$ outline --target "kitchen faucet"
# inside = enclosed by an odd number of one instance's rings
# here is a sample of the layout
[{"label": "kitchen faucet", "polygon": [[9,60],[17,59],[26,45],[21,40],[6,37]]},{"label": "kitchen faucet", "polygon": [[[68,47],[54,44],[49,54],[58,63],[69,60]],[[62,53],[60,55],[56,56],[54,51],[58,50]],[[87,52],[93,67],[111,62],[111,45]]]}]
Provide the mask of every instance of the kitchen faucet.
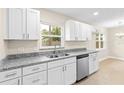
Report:
[{"label": "kitchen faucet", "polygon": [[56,48],[57,44],[56,46],[55,44],[53,54],[57,55],[56,54]]}]

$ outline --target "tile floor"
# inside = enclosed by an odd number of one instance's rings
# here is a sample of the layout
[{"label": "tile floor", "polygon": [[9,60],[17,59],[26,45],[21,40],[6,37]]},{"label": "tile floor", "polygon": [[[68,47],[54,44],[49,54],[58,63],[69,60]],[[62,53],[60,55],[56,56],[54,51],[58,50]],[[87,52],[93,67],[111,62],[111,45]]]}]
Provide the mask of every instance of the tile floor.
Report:
[{"label": "tile floor", "polygon": [[76,85],[123,85],[124,83],[124,61],[113,59],[107,59],[107,60],[100,62],[100,68],[98,72],[97,70],[97,72],[82,80],[76,83]]}]

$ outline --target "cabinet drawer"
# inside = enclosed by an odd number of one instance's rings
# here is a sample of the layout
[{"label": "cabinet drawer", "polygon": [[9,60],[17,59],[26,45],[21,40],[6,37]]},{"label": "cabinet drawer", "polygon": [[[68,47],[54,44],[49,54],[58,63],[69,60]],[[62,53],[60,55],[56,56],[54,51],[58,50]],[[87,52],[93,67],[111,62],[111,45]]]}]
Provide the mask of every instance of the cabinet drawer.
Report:
[{"label": "cabinet drawer", "polygon": [[26,76],[23,77],[23,85],[42,85],[47,84],[47,73],[48,72],[45,71],[41,72],[33,74]]},{"label": "cabinet drawer", "polygon": [[70,57],[72,58],[68,58],[63,60],[64,64],[66,64],[75,63],[76,61],[76,57]]},{"label": "cabinet drawer", "polygon": [[17,78],[15,79],[14,79],[6,81],[0,83],[0,85],[21,85],[21,78]]},{"label": "cabinet drawer", "polygon": [[21,75],[21,69],[16,69],[7,71],[3,72],[0,72],[0,82],[4,81],[18,77],[22,76]]},{"label": "cabinet drawer", "polygon": [[56,60],[58,61],[49,62],[48,64],[48,68],[51,68],[60,66],[64,65],[64,64],[63,60]]},{"label": "cabinet drawer", "polygon": [[47,69],[47,64],[45,63],[41,64],[36,65],[23,68],[23,75],[25,75],[37,72],[42,71]]}]

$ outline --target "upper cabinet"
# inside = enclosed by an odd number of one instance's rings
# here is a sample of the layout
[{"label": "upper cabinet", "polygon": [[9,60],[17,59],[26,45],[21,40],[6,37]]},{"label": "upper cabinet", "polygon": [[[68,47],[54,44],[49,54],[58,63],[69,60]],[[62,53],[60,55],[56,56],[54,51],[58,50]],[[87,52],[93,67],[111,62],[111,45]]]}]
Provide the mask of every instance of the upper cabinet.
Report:
[{"label": "upper cabinet", "polygon": [[68,41],[82,41],[91,40],[92,38],[92,32],[95,32],[95,28],[92,26],[87,24],[72,20],[68,20],[65,24],[65,40]]},{"label": "upper cabinet", "polygon": [[40,22],[40,12],[36,10],[32,9],[15,8],[9,8],[6,13],[7,15],[6,14],[7,18],[7,26],[8,28],[6,32],[7,35],[5,39],[7,39],[12,40],[10,39],[17,40],[37,40],[39,37],[39,32],[40,28],[39,30]]},{"label": "upper cabinet", "polygon": [[36,10],[31,9],[27,9],[27,31],[28,39],[38,39],[39,38],[40,26],[40,12]]},{"label": "upper cabinet", "polygon": [[76,25],[75,21],[71,20],[70,20],[66,22],[65,27],[65,40],[69,41],[70,40],[76,40],[76,33],[75,28],[76,30]]},{"label": "upper cabinet", "polygon": [[7,13],[8,12],[7,18],[8,16],[8,31],[7,29],[8,34],[7,32],[8,37],[6,38],[11,39],[20,39],[24,38],[25,31],[26,31],[25,27],[26,13],[25,9],[17,8],[18,9],[11,8],[13,9],[8,9]]}]

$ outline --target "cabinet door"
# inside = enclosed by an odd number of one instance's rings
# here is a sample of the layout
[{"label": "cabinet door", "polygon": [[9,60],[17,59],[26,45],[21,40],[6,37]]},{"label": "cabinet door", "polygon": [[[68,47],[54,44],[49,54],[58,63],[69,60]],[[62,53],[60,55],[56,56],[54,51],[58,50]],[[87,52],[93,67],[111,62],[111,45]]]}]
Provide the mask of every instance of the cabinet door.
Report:
[{"label": "cabinet door", "polygon": [[94,63],[93,58],[93,54],[89,54],[89,74],[92,74],[94,71]]},{"label": "cabinet door", "polygon": [[86,34],[87,32],[86,31],[85,24],[81,23],[79,23],[79,35],[80,39],[78,40],[86,41]]},{"label": "cabinet door", "polygon": [[27,39],[35,39],[33,40],[37,39],[35,40],[39,39],[40,27],[40,12],[36,10],[32,9],[27,9]]},{"label": "cabinet door", "polygon": [[26,21],[25,16],[26,14],[25,9],[17,8],[12,8],[8,9],[8,16],[9,14],[8,22],[9,20],[8,29],[8,34],[9,32],[8,37],[10,39],[23,39],[25,35],[25,29],[26,31],[25,26],[25,19]]},{"label": "cabinet door", "polygon": [[75,22],[72,20],[70,20],[66,22],[65,29],[65,38],[67,41],[71,41],[75,40],[75,34],[76,36],[75,29]]},{"label": "cabinet door", "polygon": [[85,29],[86,29],[86,34],[87,40],[92,40],[92,31],[90,26],[88,24]]},{"label": "cabinet door", "polygon": [[75,21],[75,39],[76,41],[80,41],[82,38],[82,36],[80,32],[81,32],[79,28],[80,24],[79,26],[79,22]]},{"label": "cabinet door", "polygon": [[63,70],[64,71],[63,67],[58,67],[48,70],[48,84],[51,85],[63,85],[64,83],[64,79],[63,72],[64,74]]},{"label": "cabinet door", "polygon": [[65,66],[64,76],[65,82],[65,84],[70,85],[68,84],[72,84],[76,82],[76,63],[71,63],[73,64],[69,64]]},{"label": "cabinet door", "polygon": [[47,84],[47,73],[48,72],[44,71],[42,72],[41,72],[29,75],[23,77],[23,85],[42,85]]},{"label": "cabinet door", "polygon": [[14,79],[2,82],[1,84],[0,82],[0,85],[21,85],[21,78],[16,78],[18,79]]},{"label": "cabinet door", "polygon": [[93,54],[89,54],[89,74],[91,74],[97,71],[99,67],[99,63],[97,59],[97,53],[91,53]]},{"label": "cabinet door", "polygon": [[99,68],[99,64],[98,60],[97,53],[93,53],[93,57],[94,65],[94,71],[97,71]]}]

